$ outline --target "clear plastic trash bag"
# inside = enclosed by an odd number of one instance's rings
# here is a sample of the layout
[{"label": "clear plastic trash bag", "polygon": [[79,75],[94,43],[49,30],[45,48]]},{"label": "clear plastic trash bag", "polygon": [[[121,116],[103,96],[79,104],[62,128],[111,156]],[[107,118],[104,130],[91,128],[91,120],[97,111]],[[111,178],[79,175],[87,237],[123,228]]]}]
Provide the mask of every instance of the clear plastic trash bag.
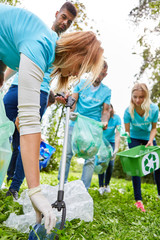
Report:
[{"label": "clear plastic trash bag", "polygon": [[127,143],[131,143],[131,140],[129,135],[126,131],[125,133],[125,130],[121,125],[117,127],[117,129],[119,132],[121,137],[125,137],[127,142]]},{"label": "clear plastic trash bag", "polygon": [[12,153],[11,148],[11,143],[10,145],[9,137],[12,136],[15,128],[14,123],[9,120],[6,115],[4,106],[3,101],[2,95],[0,92],[0,189],[1,187],[3,182],[9,165],[11,158]]},{"label": "clear plastic trash bag", "polygon": [[103,131],[103,124],[90,118],[78,114],[77,117],[74,127],[72,137],[72,146],[73,154],[77,157],[87,159],[92,157],[96,155],[100,147],[102,141]]},{"label": "clear plastic trash bag", "polygon": [[107,168],[110,160],[111,160],[113,154],[113,150],[111,145],[110,144],[107,140],[103,140],[98,152],[95,157],[94,170],[95,173],[100,174],[101,174],[106,171]]},{"label": "clear plastic trash bag", "polygon": [[[73,219],[80,219],[86,221],[86,222],[93,221],[93,200],[89,193],[87,191],[82,181],[81,180],[77,180],[65,184],[64,187],[64,199],[66,206],[66,219],[67,221],[71,221]],[[22,215],[16,215],[15,213],[11,213],[9,217],[4,223],[7,227],[14,228],[21,232],[28,233],[31,229],[28,227],[32,226],[33,227],[36,223],[36,216],[30,200],[28,196],[27,190],[24,190],[18,200],[19,204],[23,205],[23,210],[24,214]],[[52,205],[57,199],[58,187],[60,186],[41,185],[42,189],[42,192]],[[62,212],[58,212],[55,208],[53,209],[57,219],[57,222],[61,221]],[[44,219],[42,219],[42,223],[44,223]]]}]

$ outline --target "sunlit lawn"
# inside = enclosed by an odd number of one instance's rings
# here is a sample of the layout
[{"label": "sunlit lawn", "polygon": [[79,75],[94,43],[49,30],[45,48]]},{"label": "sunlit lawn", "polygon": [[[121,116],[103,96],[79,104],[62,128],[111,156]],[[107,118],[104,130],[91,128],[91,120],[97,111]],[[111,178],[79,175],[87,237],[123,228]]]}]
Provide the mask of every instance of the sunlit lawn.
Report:
[{"label": "sunlit lawn", "polygon": [[[69,240],[71,239],[76,240],[88,239],[103,240],[107,239],[122,240],[145,240],[160,239],[160,218],[159,214],[160,206],[160,201],[157,201],[157,195],[156,186],[151,184],[142,184],[143,203],[147,211],[144,213],[136,209],[134,205],[132,182],[121,179],[116,179],[112,178],[111,183],[111,193],[101,196],[98,191],[98,182],[97,175],[94,175],[92,181],[91,187],[89,192],[94,201],[94,218],[93,222],[86,223],[85,221],[75,220],[66,223],[66,228],[61,232],[60,239]],[[28,234],[19,233],[15,230],[10,229],[3,226],[3,222],[8,216],[10,212],[22,213],[22,210],[18,203],[13,202],[11,198],[5,198],[6,189],[0,192],[0,208],[1,212],[0,223],[1,221],[0,230],[0,239],[4,240],[7,239],[15,240],[24,239],[22,240],[28,239]],[[43,172],[41,174],[41,183],[55,185],[58,183],[57,176],[57,171],[50,175]],[[81,172],[76,173],[71,171],[69,178],[69,181],[80,179]],[[27,188],[25,181],[22,186],[22,190]]]}]

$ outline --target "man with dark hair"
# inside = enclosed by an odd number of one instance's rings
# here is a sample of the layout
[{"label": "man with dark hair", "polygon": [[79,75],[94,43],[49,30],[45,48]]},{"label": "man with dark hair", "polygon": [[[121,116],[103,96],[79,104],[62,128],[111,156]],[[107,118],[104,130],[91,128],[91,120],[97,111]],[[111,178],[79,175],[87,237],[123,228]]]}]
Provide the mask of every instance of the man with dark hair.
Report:
[{"label": "man with dark hair", "polygon": [[[24,173],[22,161],[21,156],[18,149],[20,143],[19,142],[20,139],[18,129],[16,128],[13,136],[13,140],[12,144],[13,150],[11,161],[7,172],[8,178],[7,176],[7,181],[12,180],[11,186],[5,196],[13,195],[14,199],[18,199],[18,192],[25,176]],[[15,77],[10,88],[4,97],[4,103],[6,111],[7,116],[11,121],[15,122],[18,114],[18,73],[17,73],[11,69],[7,69],[5,76],[5,80],[9,79],[12,76],[16,73]],[[77,11],[74,5],[70,2],[65,2],[62,6],[59,11],[56,12],[55,16],[55,20],[53,24],[51,29],[59,35],[67,30],[71,25],[73,21],[77,15]],[[46,109],[47,105],[49,101],[48,97],[50,92],[50,79],[51,81],[50,74],[52,70],[51,67],[45,74],[41,85],[40,94],[40,114],[41,119]],[[1,75],[1,68],[4,74],[4,66],[2,61],[0,61],[0,77]],[[52,104],[53,102],[54,94],[51,91],[52,99]],[[2,76],[3,78],[3,73]]]},{"label": "man with dark hair", "polygon": [[74,5],[70,2],[67,2],[63,4],[59,11],[56,12],[55,17],[56,19],[52,26],[52,30],[54,30],[59,35],[64,32],[69,28],[72,23],[73,19],[75,19],[77,15],[77,11]]}]

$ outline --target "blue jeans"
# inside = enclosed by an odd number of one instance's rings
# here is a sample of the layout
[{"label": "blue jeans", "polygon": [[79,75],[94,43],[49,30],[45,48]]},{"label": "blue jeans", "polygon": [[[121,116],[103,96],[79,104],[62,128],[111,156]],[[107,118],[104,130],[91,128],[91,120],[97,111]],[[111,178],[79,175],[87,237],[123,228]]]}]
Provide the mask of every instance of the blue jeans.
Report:
[{"label": "blue jeans", "polygon": [[[138,176],[132,176],[132,182],[134,190],[134,196],[136,201],[141,200],[142,200],[141,189],[141,178]],[[147,140],[143,140],[131,138],[131,142],[132,143],[128,144],[130,149],[131,148],[141,145],[146,145],[148,141]],[[160,169],[156,169],[158,170],[154,171],[154,178],[157,185],[158,195],[160,195]],[[154,147],[155,146],[157,145],[155,139],[153,142]]]},{"label": "blue jeans", "polygon": [[[84,166],[83,164],[83,169],[81,179],[83,182],[87,190],[90,186],[92,178],[92,177],[94,170],[94,157],[93,157],[89,159],[85,159]],[[70,166],[71,160],[73,156],[71,140],[72,140],[73,125],[69,127],[68,139],[67,148],[66,161],[65,178],[65,183],[66,183],[68,178]],[[58,180],[60,179],[60,175],[61,163],[60,161],[60,164],[58,176]]]},{"label": "blue jeans", "polygon": [[[18,114],[18,87],[15,85],[11,85],[11,86],[8,91],[5,95],[3,99],[6,112],[7,117],[12,121],[15,122],[16,118]],[[10,163],[8,168],[7,175],[8,176],[7,178],[8,180],[13,178],[14,172],[15,170],[17,157],[19,153],[18,146],[19,148],[20,142],[19,133],[16,127],[15,128],[15,129],[12,140],[12,155]]]},{"label": "blue jeans", "polygon": [[[13,190],[19,191],[21,185],[23,181],[25,176],[23,167],[21,155],[18,149],[18,153],[16,158],[15,158],[17,150],[19,145],[17,143],[16,148],[13,148],[13,151],[10,165],[8,166],[12,165],[11,166],[8,170],[14,172],[13,179],[11,184],[10,189],[15,189]],[[10,114],[12,117],[13,118],[9,120],[15,121],[16,118],[18,114],[18,107],[17,109],[18,103],[18,86],[16,85],[11,85],[11,86],[8,91],[4,97],[4,103],[6,111],[6,113],[9,118]],[[40,111],[40,113],[41,119],[43,115],[47,106],[48,100],[48,93],[43,91],[40,91],[40,107],[41,105]],[[14,134],[13,137],[13,142],[18,142],[20,140],[19,133],[17,130],[18,134],[16,136],[15,140],[14,138]],[[12,160],[12,159],[14,159],[13,163]],[[8,177],[9,179],[9,174]],[[14,115],[14,119],[13,117]]]},{"label": "blue jeans", "polygon": [[[110,160],[108,167],[106,170],[106,172],[101,174],[98,174],[99,182],[99,187],[103,187],[105,184],[105,186],[109,185],[113,170],[114,164],[114,160]],[[110,143],[112,147],[114,152],[115,147],[115,143],[114,142],[110,142]],[[104,181],[105,178],[105,183]]]}]

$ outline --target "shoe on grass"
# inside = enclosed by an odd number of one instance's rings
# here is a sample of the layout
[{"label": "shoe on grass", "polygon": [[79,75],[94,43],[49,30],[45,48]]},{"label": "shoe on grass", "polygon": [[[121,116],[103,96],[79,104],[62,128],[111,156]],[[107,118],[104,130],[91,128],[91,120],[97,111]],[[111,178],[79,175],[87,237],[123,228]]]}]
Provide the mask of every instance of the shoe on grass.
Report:
[{"label": "shoe on grass", "polygon": [[107,193],[110,193],[111,191],[110,186],[108,184],[107,187],[104,187],[104,191]]},{"label": "shoe on grass", "polygon": [[142,213],[143,212],[147,211],[144,209],[144,205],[143,205],[142,201],[138,201],[134,204],[137,208],[141,209]]},{"label": "shoe on grass", "polygon": [[18,200],[18,192],[17,191],[13,189],[9,189],[6,194],[6,198],[8,196],[14,196],[12,197],[16,200]]},{"label": "shoe on grass", "polygon": [[101,195],[103,195],[104,191],[104,187],[100,187],[99,190],[98,190]]}]

